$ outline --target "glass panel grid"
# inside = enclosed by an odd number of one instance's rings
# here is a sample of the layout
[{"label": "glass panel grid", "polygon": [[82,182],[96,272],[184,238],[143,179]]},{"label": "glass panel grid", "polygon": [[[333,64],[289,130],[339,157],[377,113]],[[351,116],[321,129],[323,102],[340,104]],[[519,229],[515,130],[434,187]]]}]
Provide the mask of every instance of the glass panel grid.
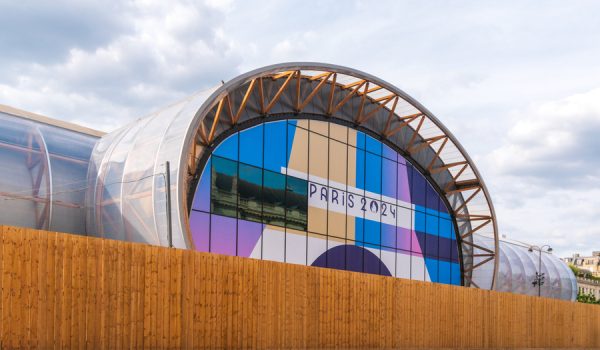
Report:
[{"label": "glass panel grid", "polygon": [[[441,199],[421,174],[397,154],[392,154],[389,147],[363,133],[338,125],[333,135],[327,122],[311,123],[306,119],[267,123],[235,133],[215,149],[206,166],[212,171],[204,171],[199,183],[190,222],[196,249],[217,253],[379,274],[451,284],[460,284],[458,253],[452,222],[446,212]],[[210,196],[202,192],[210,183]],[[340,133],[340,127],[349,131]],[[262,154],[250,153],[250,149]]]}]

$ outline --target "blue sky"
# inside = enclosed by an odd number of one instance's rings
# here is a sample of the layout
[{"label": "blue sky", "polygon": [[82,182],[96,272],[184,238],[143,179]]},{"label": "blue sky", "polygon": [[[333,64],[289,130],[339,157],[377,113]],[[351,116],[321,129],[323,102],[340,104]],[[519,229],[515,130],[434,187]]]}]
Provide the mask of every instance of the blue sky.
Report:
[{"label": "blue sky", "polygon": [[317,61],[349,66],[383,78],[415,97],[447,125],[475,160],[491,192],[496,209],[501,233],[511,238],[538,244],[551,244],[559,256],[600,249],[600,20],[600,2],[594,1],[234,1],[90,1],[16,2],[0,0],[0,103],[109,131],[189,94],[230,79],[247,70],[283,61]]}]

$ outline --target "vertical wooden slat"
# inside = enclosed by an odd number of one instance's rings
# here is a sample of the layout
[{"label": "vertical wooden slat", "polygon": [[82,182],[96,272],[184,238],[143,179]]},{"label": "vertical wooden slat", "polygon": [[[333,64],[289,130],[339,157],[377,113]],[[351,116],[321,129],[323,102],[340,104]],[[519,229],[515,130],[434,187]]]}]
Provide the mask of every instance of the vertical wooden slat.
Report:
[{"label": "vertical wooden slat", "polygon": [[85,308],[86,302],[85,285],[86,281],[84,277],[86,267],[87,245],[86,237],[74,236],[69,238],[72,246],[72,257],[70,263],[72,267],[71,277],[72,292],[70,306],[71,311],[70,334],[70,343],[72,348],[84,348],[85,342]]},{"label": "vertical wooden slat", "polygon": [[102,265],[99,258],[102,253],[102,241],[88,238],[86,241],[86,260],[85,264],[86,284],[85,291],[86,295],[85,320],[85,348],[98,348],[100,344],[101,311],[102,290],[101,287],[101,269]]},{"label": "vertical wooden slat", "polygon": [[26,233],[24,229],[10,227],[5,230],[5,243],[7,248],[4,253],[7,263],[4,267],[6,272],[7,279],[3,285],[8,295],[6,299],[3,298],[5,313],[7,310],[7,317],[2,319],[6,327],[5,331],[9,341],[5,342],[7,348],[18,348],[22,347],[21,341],[23,340],[22,332],[25,327],[24,321],[26,320],[23,314],[24,305],[22,296],[23,292],[22,281],[24,272],[23,263],[25,259]]},{"label": "vertical wooden slat", "polygon": [[168,348],[181,348],[181,329],[182,325],[181,320],[182,315],[181,312],[182,274],[182,267],[183,251],[179,249],[168,250],[170,260],[168,265],[169,279],[168,285],[169,295],[169,328],[168,326],[169,337]]}]

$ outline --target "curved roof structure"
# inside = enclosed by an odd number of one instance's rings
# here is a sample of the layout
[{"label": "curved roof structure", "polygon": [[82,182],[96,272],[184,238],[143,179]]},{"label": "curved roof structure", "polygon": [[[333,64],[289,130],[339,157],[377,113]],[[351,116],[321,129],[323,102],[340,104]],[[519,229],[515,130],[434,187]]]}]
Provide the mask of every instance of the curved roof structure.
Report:
[{"label": "curved roof structure", "polygon": [[[535,296],[541,291],[541,296],[574,301],[577,296],[577,284],[575,276],[566,263],[548,252],[541,252],[535,247],[516,241],[500,240],[498,261],[499,265],[495,290]],[[539,289],[532,283],[535,279],[538,271],[544,274],[544,285]],[[490,279],[489,272],[482,269],[477,271],[475,278],[481,280]],[[493,245],[491,239],[483,239],[482,244],[490,249]]]},{"label": "curved roof structure", "polygon": [[[173,202],[170,213],[173,219],[173,244],[178,247],[190,247],[188,216],[190,201],[207,153],[233,130],[290,114],[335,121],[365,132],[394,148],[413,164],[443,196],[454,220],[462,256],[464,285],[490,289],[494,287],[499,255],[497,222],[489,193],[474,163],[452,133],[427,109],[401,90],[379,78],[349,68],[319,63],[284,63],[258,69],[242,75],[216,88],[201,92],[101,138],[94,150],[88,175],[90,189],[87,199],[90,209],[87,222],[88,231],[104,236],[167,245],[167,213],[163,164],[171,162],[171,195]],[[490,271],[489,278],[478,280],[477,268]]]},{"label": "curved roof structure", "polygon": [[39,115],[0,105],[0,163],[3,169],[3,173],[0,179],[0,222],[6,224],[31,227],[41,229],[75,233],[85,233],[84,199],[87,185],[87,174],[89,159],[95,143],[103,133],[68,123],[58,121]]}]

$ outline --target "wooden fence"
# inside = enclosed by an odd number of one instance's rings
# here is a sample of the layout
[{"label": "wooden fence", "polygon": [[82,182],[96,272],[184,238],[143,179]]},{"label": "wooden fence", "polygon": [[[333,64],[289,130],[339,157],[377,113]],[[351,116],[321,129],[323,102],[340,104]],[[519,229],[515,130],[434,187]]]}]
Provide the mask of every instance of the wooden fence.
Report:
[{"label": "wooden fence", "polygon": [[582,304],[349,272],[224,256],[19,228],[0,227],[1,247],[0,252],[1,274],[0,337],[2,349],[31,347],[46,348],[207,348],[414,347],[479,348],[508,347],[600,347],[600,306]]}]

